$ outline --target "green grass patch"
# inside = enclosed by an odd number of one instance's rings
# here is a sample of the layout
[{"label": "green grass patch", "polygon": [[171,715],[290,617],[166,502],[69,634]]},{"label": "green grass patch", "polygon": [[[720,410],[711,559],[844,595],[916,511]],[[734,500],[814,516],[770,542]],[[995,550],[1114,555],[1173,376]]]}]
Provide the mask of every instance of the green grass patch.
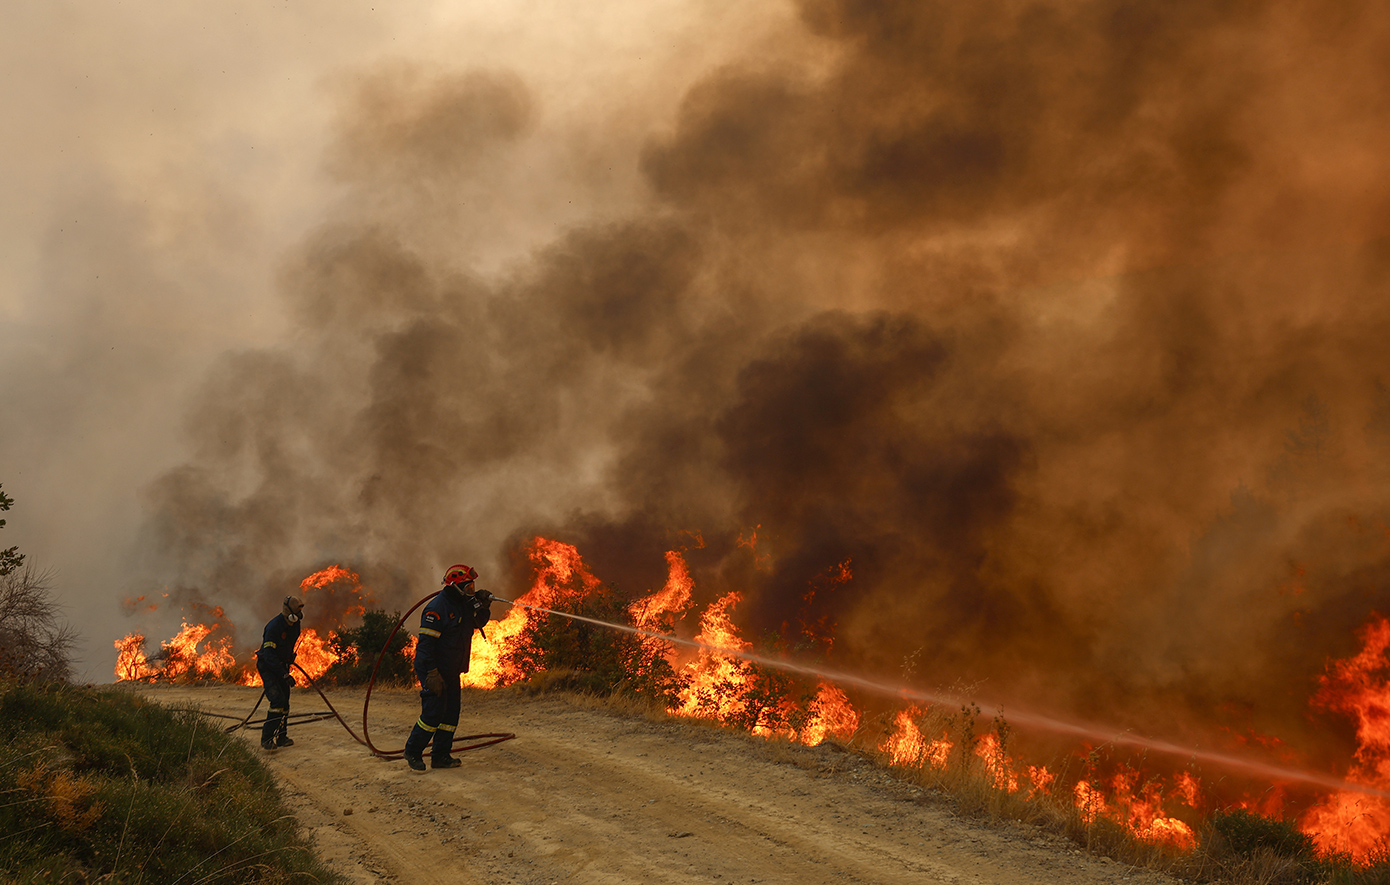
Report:
[{"label": "green grass patch", "polygon": [[245,743],[231,737],[192,710],[166,708],[118,689],[1,681],[0,686],[0,871],[7,882],[100,880],[113,883],[344,882],[321,865],[282,800],[273,777]]}]

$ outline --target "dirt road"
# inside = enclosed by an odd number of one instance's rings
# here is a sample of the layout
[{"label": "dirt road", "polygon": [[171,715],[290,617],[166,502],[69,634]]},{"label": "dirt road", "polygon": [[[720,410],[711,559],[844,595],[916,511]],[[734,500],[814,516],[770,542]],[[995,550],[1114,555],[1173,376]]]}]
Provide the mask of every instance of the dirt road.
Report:
[{"label": "dirt road", "polygon": [[[720,883],[959,883],[1088,885],[1125,882],[1141,885],[1172,885],[1166,877],[1083,855],[1064,842],[1020,827],[995,827],[957,817],[916,790],[886,777],[848,754],[828,748],[781,750],[754,738],[695,725],[624,717],[560,696],[525,698],[508,691],[466,692],[460,733],[515,732],[516,740],[463,754],[462,768],[411,774],[404,763],[375,759],[334,720],[292,726],[296,746],[265,755],[291,805],[328,863],[356,882],[449,883]],[[259,688],[146,687],[139,690],[162,702],[244,717],[259,696]],[[414,692],[376,690],[371,701],[372,741],[379,747],[398,750],[420,707]],[[360,734],[362,691],[332,692],[332,703]],[[293,713],[324,710],[323,702],[309,690],[294,689]]]}]

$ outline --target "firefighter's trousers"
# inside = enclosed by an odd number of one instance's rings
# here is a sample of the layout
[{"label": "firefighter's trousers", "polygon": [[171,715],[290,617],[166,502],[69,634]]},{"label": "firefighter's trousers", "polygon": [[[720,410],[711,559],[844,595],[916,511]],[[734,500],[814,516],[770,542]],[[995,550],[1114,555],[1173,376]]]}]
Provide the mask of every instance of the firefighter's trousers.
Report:
[{"label": "firefighter's trousers", "polygon": [[274,741],[286,736],[291,685],[288,676],[275,672],[270,672],[258,662],[258,671],[262,680],[265,695],[269,708],[262,730],[262,741],[270,740]]},{"label": "firefighter's trousers", "polygon": [[460,713],[460,702],[461,694],[458,674],[444,674],[444,685],[442,694],[437,694],[423,685],[421,692],[421,714],[406,743],[405,753],[410,756],[422,756],[426,746],[432,742],[432,757],[438,761],[446,760],[450,755],[454,736]]}]

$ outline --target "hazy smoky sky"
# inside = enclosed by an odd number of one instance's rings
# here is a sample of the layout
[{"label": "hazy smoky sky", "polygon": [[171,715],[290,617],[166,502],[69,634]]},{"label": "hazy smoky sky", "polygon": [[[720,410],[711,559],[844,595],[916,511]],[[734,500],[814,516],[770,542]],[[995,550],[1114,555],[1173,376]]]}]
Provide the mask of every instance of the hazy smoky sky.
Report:
[{"label": "hazy smoky sky", "polygon": [[[277,359],[289,368],[317,327],[309,293],[288,293],[286,282],[342,242],[377,231],[384,246],[409,226],[413,246],[460,273],[491,273],[572,227],[633,212],[645,191],[635,157],[647,132],[669,120],[686,85],[727,57],[776,57],[800,51],[780,34],[794,11],[717,2],[587,3],[414,3],[410,9],[337,1],[293,4],[13,3],[0,12],[0,258],[0,483],[17,502],[0,539],[46,570],[84,640],[79,671],[96,680],[110,679],[113,639],[137,624],[121,617],[121,598],[195,582],[214,603],[219,595],[182,557],[136,540],[166,507],[156,481],[196,457],[224,458],[207,450],[201,415],[230,416],[207,398],[223,383],[248,427],[270,432],[253,404],[255,381],[233,378],[237,366],[267,380]],[[205,524],[184,527],[206,543],[239,530]],[[392,565],[417,578],[436,569],[405,555]],[[249,600],[239,613],[249,623],[263,621],[260,600]],[[154,636],[179,622],[175,611],[149,628]],[[479,128],[459,121],[471,114],[497,115]],[[475,170],[447,159],[453,143]],[[219,462],[217,482],[237,482]]]},{"label": "hazy smoky sky", "polygon": [[53,47],[28,63],[6,125],[21,125],[22,178],[4,220],[15,261],[7,281],[3,482],[18,501],[5,537],[51,567],[89,642],[93,677],[105,675],[119,598],[146,592],[220,603],[249,631],[305,573],[336,561],[359,570],[385,601],[407,605],[452,561],[473,563],[499,592],[517,592],[516,547],[537,532],[577,544],[599,576],[635,594],[661,585],[665,550],[684,546],[701,601],[742,589],[737,618],[751,633],[833,621],[837,666],[937,686],[966,681],[991,697],[1171,732],[1201,723],[1290,734],[1334,728],[1305,715],[1324,661],[1355,649],[1355,629],[1390,600],[1390,346],[1390,27],[1369,3],[1203,2],[803,2],[748,11],[712,2],[648,8],[528,3],[506,16],[441,5],[420,20],[334,7],[183,13],[83,25],[89,45],[74,43],[60,13],[30,13]]}]

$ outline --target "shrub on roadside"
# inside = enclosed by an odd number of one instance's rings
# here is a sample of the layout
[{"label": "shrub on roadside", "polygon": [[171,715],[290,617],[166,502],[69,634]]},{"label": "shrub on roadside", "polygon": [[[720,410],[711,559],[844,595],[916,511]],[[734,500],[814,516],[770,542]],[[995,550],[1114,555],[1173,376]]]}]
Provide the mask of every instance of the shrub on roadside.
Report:
[{"label": "shrub on roadside", "polygon": [[0,808],[0,876],[6,882],[100,880],[113,883],[196,881],[341,882],[320,865],[283,803],[271,774],[247,747],[193,711],[168,709],[121,691],[0,680],[0,792],[6,797]]},{"label": "shrub on roadside", "polygon": [[[632,633],[552,615],[531,618],[504,662],[520,671],[524,680],[545,672],[565,673],[564,684],[567,689],[598,695],[636,695],[669,706],[675,702],[681,687],[681,680],[666,657],[667,646],[660,641]],[[574,604],[574,615],[632,627],[626,601],[612,586],[604,585]]]},{"label": "shrub on roadside", "polygon": [[1215,812],[1209,822],[1212,830],[1222,838],[1229,850],[1236,854],[1249,855],[1266,848],[1277,855],[1310,864],[1316,857],[1316,849],[1312,837],[1298,830],[1295,822],[1266,818],[1238,808]]},{"label": "shrub on roadside", "polygon": [[1303,885],[1326,880],[1324,865],[1311,836],[1298,830],[1295,822],[1268,818],[1238,808],[1217,811],[1208,819],[1201,853],[1228,877],[1237,882],[1253,880],[1272,885]]},{"label": "shrub on roadside", "polygon": [[342,685],[364,684],[370,679],[380,654],[390,636],[390,645],[381,661],[376,677],[379,682],[413,682],[412,660],[405,653],[411,634],[404,628],[391,635],[401,616],[399,612],[389,613],[380,610],[365,612],[360,627],[330,632],[328,645],[339,658],[324,673],[325,682]]}]

